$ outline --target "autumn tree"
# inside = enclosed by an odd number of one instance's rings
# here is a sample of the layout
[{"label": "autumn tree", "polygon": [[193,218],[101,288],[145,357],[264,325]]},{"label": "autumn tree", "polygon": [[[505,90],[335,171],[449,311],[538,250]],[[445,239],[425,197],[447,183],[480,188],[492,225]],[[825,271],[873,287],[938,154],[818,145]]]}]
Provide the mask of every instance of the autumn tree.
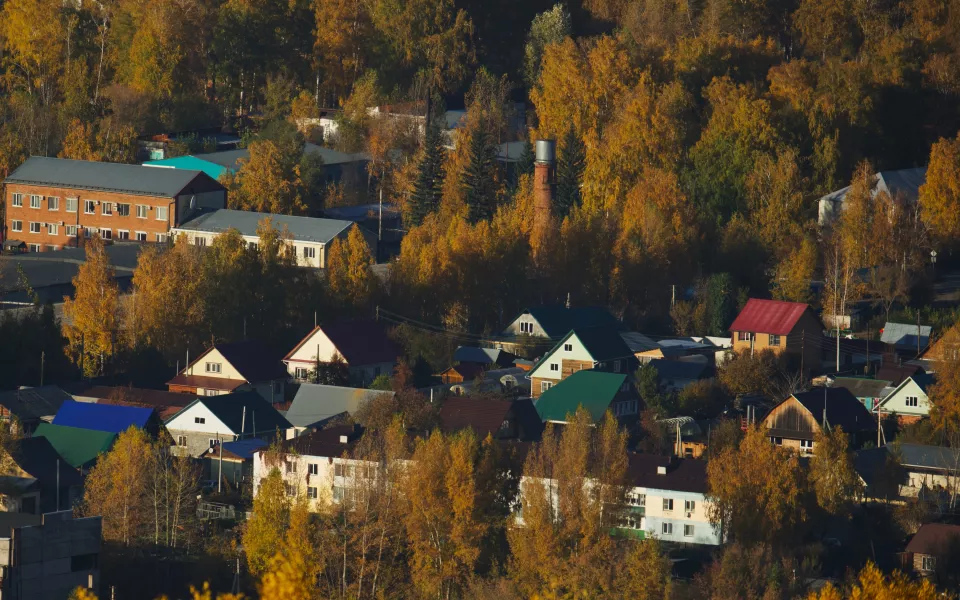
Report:
[{"label": "autumn tree", "polygon": [[834,427],[827,433],[820,431],[816,432],[814,443],[814,455],[810,462],[809,478],[819,506],[831,515],[846,515],[851,502],[856,499],[862,489],[860,478],[854,468],[852,452],[850,452],[848,436],[844,433],[841,427]]},{"label": "autumn tree", "polygon": [[941,347],[945,349],[936,364],[936,380],[930,387],[928,391],[931,422],[938,433],[955,445],[960,441],[960,360],[955,349],[957,337],[960,333],[960,328],[956,324],[941,337]]},{"label": "autumn tree", "polygon": [[271,561],[282,542],[290,519],[290,502],[286,493],[285,484],[279,469],[273,468],[267,476],[260,481],[255,493],[253,507],[253,516],[243,525],[243,541],[248,567],[253,574],[260,575],[270,567]]},{"label": "autumn tree", "polygon": [[312,531],[311,517],[306,499],[299,499],[290,510],[290,523],[276,552],[262,576],[259,587],[260,597],[264,600],[310,600],[317,597],[317,578],[323,566]]},{"label": "autumn tree", "polygon": [[82,510],[85,515],[98,515],[103,517],[103,531],[104,539],[123,543],[128,546],[149,535],[151,504],[152,500],[149,479],[154,469],[155,456],[152,447],[152,443],[145,431],[134,426],[119,435],[110,451],[99,456],[96,464],[87,475]]},{"label": "autumn tree", "polygon": [[369,245],[359,226],[353,226],[345,239],[338,239],[330,246],[326,274],[328,290],[334,305],[345,311],[360,311],[371,306],[377,289],[377,281],[372,269],[374,261]]},{"label": "autumn tree", "polygon": [[736,541],[726,545],[721,556],[695,578],[696,584],[707,592],[705,597],[711,600],[790,600],[803,591],[802,582],[803,565],[799,565],[788,557],[779,555],[768,544],[755,544],[749,545]]},{"label": "autumn tree", "polygon": [[542,56],[546,46],[560,42],[571,34],[571,17],[569,12],[563,4],[559,3],[549,10],[536,15],[531,23],[524,49],[523,77],[529,88],[533,87],[539,79]]},{"label": "autumn tree", "polygon": [[746,544],[759,543],[784,544],[793,539],[797,528],[804,521],[806,511],[802,501],[806,483],[802,478],[797,455],[784,448],[773,445],[762,428],[754,427],[747,432],[737,448],[729,447],[711,458],[708,464],[709,521],[730,539]]},{"label": "autumn tree", "polygon": [[323,73],[326,96],[334,101],[343,99],[355,81],[363,72],[367,59],[367,44],[373,31],[366,3],[356,0],[315,0],[313,4],[315,19],[314,53],[317,66]]},{"label": "autumn tree", "polygon": [[784,258],[776,264],[771,285],[774,298],[780,300],[805,303],[810,300],[811,292],[811,285],[817,264],[817,247],[815,242],[808,237],[804,237],[798,246],[791,248]]},{"label": "autumn tree", "polygon": [[74,363],[80,366],[85,376],[90,377],[104,374],[109,363],[122,349],[119,289],[114,278],[114,270],[110,263],[102,241],[98,235],[85,242],[85,262],[79,267],[77,275],[73,278],[74,298],[64,297],[62,329],[67,341],[67,351]]},{"label": "autumn tree", "polygon": [[299,164],[302,154],[302,144],[282,145],[273,140],[261,140],[252,142],[249,147],[250,157],[240,161],[240,168],[235,177],[227,181],[232,207],[244,210],[282,214],[302,214],[306,209],[304,183],[300,176]]},{"label": "autumn tree", "polygon": [[875,564],[870,562],[859,573],[856,580],[848,587],[837,588],[832,583],[828,583],[824,588],[817,592],[812,592],[807,596],[807,600],[857,600],[869,598],[880,600],[933,600],[944,597],[930,580],[914,581],[899,570],[888,576],[879,570]]},{"label": "autumn tree", "polygon": [[960,134],[954,139],[941,139],[933,145],[930,153],[925,182],[920,188],[918,200],[923,221],[929,227],[934,238],[942,245],[949,245],[960,233],[960,168]]}]

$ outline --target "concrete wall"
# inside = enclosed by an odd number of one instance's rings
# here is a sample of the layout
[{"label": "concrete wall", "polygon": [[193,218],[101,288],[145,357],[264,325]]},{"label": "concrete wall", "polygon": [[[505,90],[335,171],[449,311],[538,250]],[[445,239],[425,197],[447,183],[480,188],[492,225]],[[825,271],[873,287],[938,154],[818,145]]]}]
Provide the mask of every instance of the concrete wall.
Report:
[{"label": "concrete wall", "polygon": [[[294,239],[291,243],[297,259],[297,264],[302,267],[325,268],[325,251],[324,244],[316,242],[307,242]],[[174,229],[173,235],[186,235],[191,244],[197,244],[197,238],[203,239],[203,245],[209,247],[213,242],[219,233],[215,232],[202,232]],[[242,238],[249,244],[254,244],[259,243],[259,237],[246,235]],[[314,248],[314,258],[306,258],[304,255],[304,247]]]},{"label": "concrete wall", "polygon": [[[694,544],[711,545],[719,545],[720,541],[717,532],[709,521],[708,514],[708,504],[703,494],[637,487],[631,490],[631,494],[645,494],[645,515],[643,528],[647,536],[666,541]],[[663,523],[672,523],[672,534],[663,534]],[[684,525],[693,526],[693,536],[684,536]],[[664,509],[664,499],[673,500],[673,510]],[[684,507],[687,501],[694,502],[694,510],[687,512]]]}]

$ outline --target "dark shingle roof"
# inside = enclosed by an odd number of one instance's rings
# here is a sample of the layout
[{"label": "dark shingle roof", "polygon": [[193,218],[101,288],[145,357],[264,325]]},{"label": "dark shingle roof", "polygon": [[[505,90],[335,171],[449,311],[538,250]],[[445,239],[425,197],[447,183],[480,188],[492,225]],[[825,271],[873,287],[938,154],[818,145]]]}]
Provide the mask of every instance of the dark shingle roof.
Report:
[{"label": "dark shingle roof", "polygon": [[195,180],[199,178],[208,180],[209,185],[220,186],[211,177],[198,171],[159,168],[117,163],[72,160],[46,157],[30,157],[5,179],[5,183],[18,183],[80,189],[107,191],[136,195],[167,197],[175,197]]},{"label": "dark shingle roof", "polygon": [[26,388],[0,393],[0,404],[22,421],[32,420],[55,415],[65,401],[71,400],[70,395],[62,389],[54,385],[33,388]]},{"label": "dark shingle roof", "polygon": [[621,387],[627,376],[623,374],[610,373],[591,370],[584,370],[572,374],[547,390],[537,400],[535,405],[538,413],[543,421],[565,422],[568,414],[574,413],[581,404],[590,414],[593,422],[600,422],[619,392]]},{"label": "dark shingle roof", "polygon": [[960,525],[953,525],[941,523],[930,523],[922,525],[906,547],[906,552],[920,554],[937,555],[947,551],[951,542],[954,538],[960,538]]},{"label": "dark shingle roof", "polygon": [[[340,425],[316,431],[282,442],[281,449],[288,452],[294,451],[304,456],[339,457],[346,453],[351,453],[363,431],[359,426],[351,425]],[[341,436],[347,436],[347,443],[341,442]]]},{"label": "dark shingle roof", "polygon": [[[669,457],[649,454],[640,454],[630,453],[628,457],[628,466],[626,476],[627,484],[633,486],[672,491],[698,493],[707,493],[707,482],[706,461],[694,459],[679,459],[673,460]],[[666,475],[658,474],[658,467],[666,467]]]},{"label": "dark shingle roof", "polygon": [[923,368],[917,365],[912,365],[907,364],[903,365],[886,365],[879,368],[876,374],[877,379],[889,380],[893,386],[898,386],[906,379],[918,373],[924,373]]},{"label": "dark shingle roof", "polygon": [[561,305],[546,305],[525,310],[525,314],[530,314],[550,337],[559,337],[574,329],[583,329],[602,326],[611,327],[618,329],[622,328],[622,324],[604,308],[594,306],[567,308]]},{"label": "dark shingle roof", "polygon": [[826,400],[826,419],[830,426],[834,427],[841,426],[846,433],[852,433],[870,429],[875,429],[876,423],[873,417],[863,404],[848,390],[844,388],[814,388],[809,391],[792,394],[814,417],[819,423],[824,413],[824,404]]},{"label": "dark shingle roof", "polygon": [[704,362],[700,362],[658,359],[649,360],[649,364],[656,369],[661,380],[697,380],[705,376],[708,370],[708,364]]},{"label": "dark shingle roof", "polygon": [[448,432],[471,428],[481,440],[488,435],[497,433],[511,412],[513,402],[504,400],[482,399],[475,399],[467,397],[451,397],[446,399],[441,407],[439,415],[442,429]]},{"label": "dark shingle roof", "polygon": [[[269,403],[256,392],[252,391],[245,391],[215,396],[198,398],[174,417],[187,410],[195,403],[201,403],[232,431],[236,434],[244,433],[255,436],[260,433],[269,434],[278,429],[285,430],[292,425]],[[254,423],[257,428],[254,432]]]},{"label": "dark shingle roof", "polygon": [[848,390],[857,398],[878,398],[882,397],[881,391],[892,384],[888,380],[845,377],[837,377],[834,381],[832,387],[837,388],[844,388]]},{"label": "dark shingle roof", "polygon": [[[282,363],[277,356],[265,349],[260,343],[250,340],[237,342],[217,344],[214,347],[250,383],[255,383],[280,379],[285,379],[288,375]],[[202,354],[198,361],[202,359]]]},{"label": "dark shingle roof", "polygon": [[584,329],[577,329],[572,332],[581,342],[596,362],[600,362],[631,357],[633,354],[621,337],[616,329],[609,327],[595,327]]},{"label": "dark shingle roof", "polygon": [[[324,324],[319,327],[335,346],[340,354],[350,366],[358,366],[394,362],[401,354],[400,348],[391,340],[384,329],[378,322],[371,320],[361,320]],[[285,358],[292,356],[314,333],[316,329],[308,334]]]},{"label": "dark shingle roof", "polygon": [[68,401],[63,404],[53,420],[53,425],[72,427],[114,433],[118,434],[132,427],[136,427],[146,429],[155,411],[151,408],[112,405],[84,402]]}]

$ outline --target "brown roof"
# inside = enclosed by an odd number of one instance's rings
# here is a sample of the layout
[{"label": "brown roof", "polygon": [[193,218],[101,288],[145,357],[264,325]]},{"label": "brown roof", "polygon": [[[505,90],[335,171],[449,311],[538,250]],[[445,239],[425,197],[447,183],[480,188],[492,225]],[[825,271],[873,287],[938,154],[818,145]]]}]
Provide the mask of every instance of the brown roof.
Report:
[{"label": "brown roof", "polygon": [[189,404],[194,399],[193,395],[162,390],[128,387],[117,387],[94,385],[88,385],[83,387],[77,387],[72,390],[74,396],[96,398],[98,404],[104,404],[140,407],[150,407],[156,409],[161,418],[165,419]]},{"label": "brown roof", "polygon": [[513,402],[504,400],[482,399],[472,399],[468,397],[448,397],[440,408],[439,417],[442,429],[449,432],[470,428],[474,430],[479,438],[484,438],[489,434],[495,434],[500,428],[511,412]]},{"label": "brown roof", "polygon": [[951,525],[939,523],[929,523],[921,526],[907,546],[906,551],[912,553],[934,555],[941,553],[945,551],[952,538],[956,537],[960,537],[960,525]]},{"label": "brown roof", "polygon": [[385,330],[378,322],[371,320],[361,320],[326,324],[313,328],[282,360],[290,360],[294,353],[302,347],[318,330],[322,330],[348,365],[354,367],[383,363],[394,363],[402,353],[401,349],[390,339]]},{"label": "brown roof", "polygon": [[918,373],[925,373],[924,369],[917,365],[907,365],[886,365],[879,368],[875,376],[878,379],[886,380],[890,381],[893,386],[897,386],[906,379]]},{"label": "brown roof", "polygon": [[485,371],[484,365],[473,363],[460,363],[462,364],[455,365],[444,371],[441,375],[447,374],[451,371],[455,372],[461,376],[465,382],[474,380]]},{"label": "brown roof", "polygon": [[803,314],[810,308],[807,304],[772,300],[750,298],[730,327],[730,331],[741,331],[767,333],[777,335],[786,335],[790,333]]},{"label": "brown roof", "polygon": [[[707,481],[706,462],[698,459],[672,459],[668,457],[650,454],[642,454],[630,453],[628,457],[627,480],[628,485],[672,491],[699,493],[707,493]],[[666,475],[658,474],[658,467],[666,467]]]},{"label": "brown roof", "polygon": [[[362,434],[362,429],[353,425],[340,425],[316,431],[282,442],[281,449],[288,452],[295,452],[304,456],[339,457],[345,453],[350,454]],[[347,443],[341,442],[341,436],[347,436]]]},{"label": "brown roof", "polygon": [[248,382],[217,377],[190,375],[186,375],[181,373],[166,383],[170,386],[197,387],[221,390],[232,391]]}]

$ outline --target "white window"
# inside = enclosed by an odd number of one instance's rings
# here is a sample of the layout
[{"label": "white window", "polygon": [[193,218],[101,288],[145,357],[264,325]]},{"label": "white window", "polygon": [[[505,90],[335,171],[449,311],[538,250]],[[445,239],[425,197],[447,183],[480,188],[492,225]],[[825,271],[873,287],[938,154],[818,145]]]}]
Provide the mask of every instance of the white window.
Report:
[{"label": "white window", "polygon": [[208,397],[211,397],[220,395],[220,390],[205,388],[204,391],[204,395]]},{"label": "white window", "polygon": [[520,322],[520,329],[521,333],[532,334],[534,331],[534,327],[532,322]]},{"label": "white window", "polygon": [[800,440],[800,445],[801,449],[806,450],[812,450],[813,448],[813,440]]},{"label": "white window", "polygon": [[13,232],[22,232],[22,221],[20,220],[13,220],[11,223],[11,228]]},{"label": "white window", "polygon": [[148,213],[149,207],[146,205],[137,205],[136,209],[137,213],[137,218],[146,219]]},{"label": "white window", "polygon": [[155,210],[155,220],[168,221],[168,207],[164,206],[157,206]]},{"label": "white window", "polygon": [[186,436],[181,435],[177,437],[177,446],[183,447],[187,446],[187,440]]},{"label": "white window", "polygon": [[222,373],[222,368],[220,363],[207,362],[205,365],[205,371],[208,373]]},{"label": "white window", "polygon": [[777,437],[771,436],[770,439],[771,443],[775,445],[782,445],[783,442],[782,437]]},{"label": "white window", "polygon": [[696,504],[695,501],[691,500],[685,500],[684,503],[684,508],[685,512],[694,512]]},{"label": "white window", "polygon": [[673,533],[673,524],[671,523],[662,523],[662,534],[665,535],[672,535]]},{"label": "white window", "polygon": [[210,438],[208,441],[208,447],[212,448],[217,446],[221,443],[218,439],[214,438]]},{"label": "white window", "polygon": [[47,209],[50,211],[59,211],[59,204],[60,198],[56,197],[48,196],[47,199]]},{"label": "white window", "polygon": [[30,195],[30,208],[35,209],[40,209],[42,202],[42,196],[38,195]]},{"label": "white window", "polygon": [[77,226],[75,225],[69,225],[65,226],[65,235],[68,237],[76,237],[77,235]]},{"label": "white window", "polygon": [[205,417],[195,417],[195,424],[205,424]]},{"label": "white window", "polygon": [[102,239],[107,240],[111,240],[112,238],[112,233],[111,229],[100,229],[100,235]]},{"label": "white window", "polygon": [[113,202],[101,202],[101,211],[102,215],[109,216],[113,214]]},{"label": "white window", "polygon": [[95,200],[85,200],[85,214],[95,214],[95,210],[96,202]]},{"label": "white window", "polygon": [[693,537],[694,535],[694,526],[692,525],[684,525],[683,533],[684,537]]},{"label": "white window", "polygon": [[129,231],[125,230],[118,230],[118,233],[117,238],[120,240],[129,240]]},{"label": "white window", "polygon": [[78,200],[77,198],[72,198],[68,197],[66,200],[66,207],[65,205],[66,212],[70,212],[74,213],[77,212]]},{"label": "white window", "polygon": [[574,349],[573,348],[572,344],[564,344],[564,351],[566,352],[570,352]]},{"label": "white window", "polygon": [[907,396],[905,399],[905,403],[907,407],[917,407],[918,405],[918,397],[914,396]]},{"label": "white window", "polygon": [[737,333],[737,337],[738,341],[749,341],[750,339],[750,332],[740,331],[738,332]]},{"label": "white window", "polygon": [[130,204],[117,204],[117,212],[118,216],[126,217],[130,215]]},{"label": "white window", "polygon": [[673,505],[674,507],[673,499],[664,498],[663,501],[663,511],[673,511]]},{"label": "white window", "polygon": [[37,253],[41,252],[41,246],[38,244],[29,244],[29,251],[32,252],[37,252]]},{"label": "white window", "polygon": [[311,246],[303,246],[303,257],[307,259],[311,259],[315,258],[316,248]]},{"label": "white window", "polygon": [[37,222],[30,222],[29,225],[30,229],[30,233],[34,234],[38,234],[41,233],[41,223]]},{"label": "white window", "polygon": [[206,245],[206,238],[201,236],[197,236],[194,240],[195,245],[199,247],[205,247]]},{"label": "white window", "polygon": [[627,504],[638,507],[645,507],[645,494],[629,493],[626,498]]},{"label": "white window", "polygon": [[315,463],[312,463],[308,465],[308,474],[311,475],[318,475],[318,471],[319,465]]},{"label": "white window", "polygon": [[922,557],[922,565],[921,567],[923,571],[934,571],[936,568],[936,558],[933,556],[926,555]]},{"label": "white window", "polygon": [[293,461],[289,461],[285,462],[285,469],[287,473],[296,473],[297,471],[297,463]]},{"label": "white window", "polygon": [[136,241],[141,242],[146,242],[147,240],[147,233],[142,231],[138,231],[136,232],[135,233],[135,237]]},{"label": "white window", "polygon": [[13,193],[12,196],[12,207],[23,207],[23,193]]},{"label": "white window", "polygon": [[551,363],[550,366],[550,371],[559,371],[559,364],[555,363]]},{"label": "white window", "polygon": [[547,391],[548,390],[553,386],[553,382],[546,381],[542,381],[544,382],[541,382],[541,391],[542,393]]},{"label": "white window", "polygon": [[47,233],[50,235],[59,235],[59,225],[55,223],[48,223],[47,226]]},{"label": "white window", "polygon": [[167,239],[167,238],[166,234],[158,234],[160,233],[156,234],[156,241],[159,243],[165,243]]},{"label": "white window", "polygon": [[308,499],[316,499],[318,496],[318,488],[316,487],[308,487],[307,490],[307,495]]},{"label": "white window", "polygon": [[333,491],[333,499],[338,502],[343,501],[346,495],[344,487],[338,486],[334,486]]},{"label": "white window", "polygon": [[295,367],[295,379],[306,379],[308,376],[308,369],[303,367]]}]

